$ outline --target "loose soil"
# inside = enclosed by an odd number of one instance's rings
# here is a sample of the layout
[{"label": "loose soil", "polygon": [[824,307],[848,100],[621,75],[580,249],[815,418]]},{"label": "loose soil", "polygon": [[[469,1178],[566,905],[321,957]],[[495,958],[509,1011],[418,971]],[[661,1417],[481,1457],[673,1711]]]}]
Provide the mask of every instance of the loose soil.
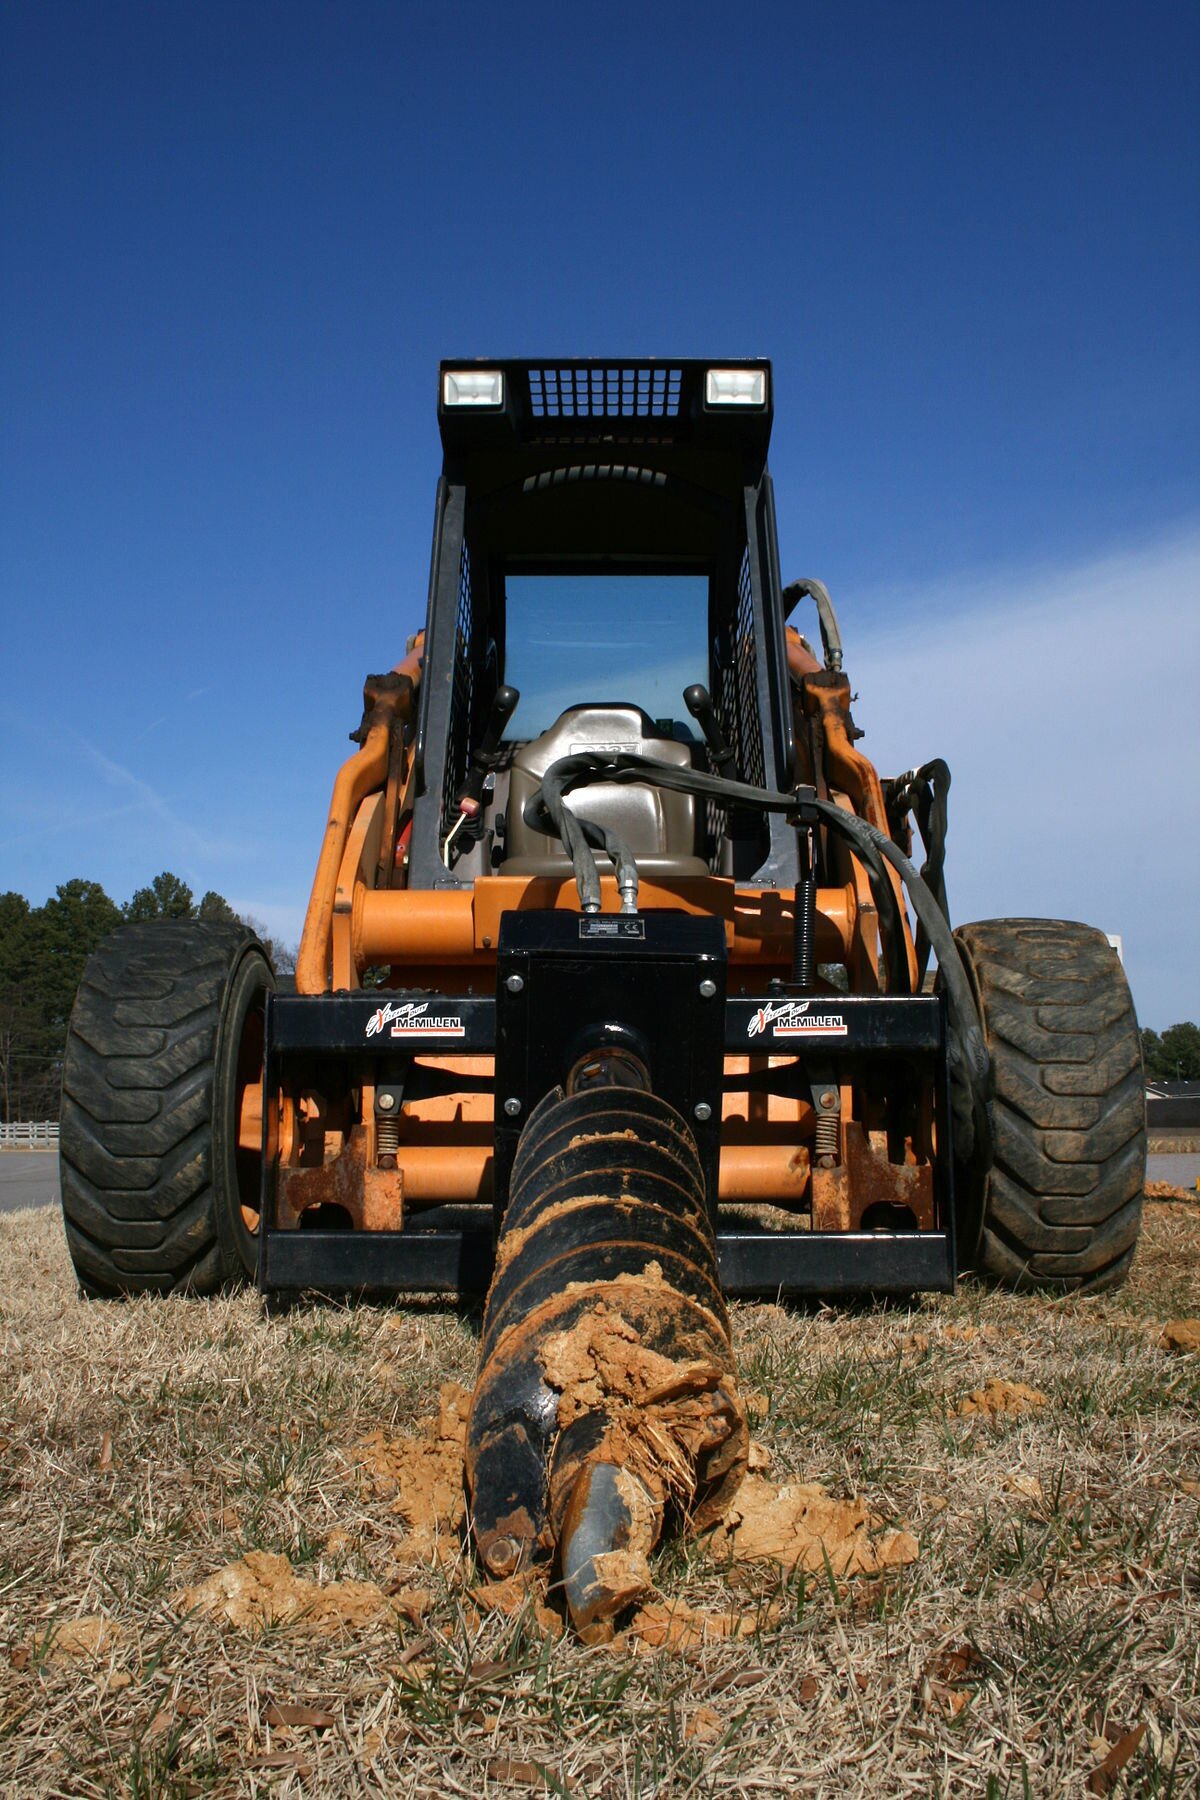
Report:
[{"label": "loose soil", "polygon": [[460,1443],[479,1336],[477,1310],[306,1307],[268,1319],[253,1295],[98,1306],[76,1297],[56,1213],[46,1208],[0,1218],[0,1795],[505,1796],[540,1791],[585,1796],[991,1794],[1188,1794],[1200,1787],[1200,1348],[1200,1207],[1151,1203],[1131,1283],[1116,1296],[1060,1302],[966,1287],[908,1308],[733,1307],[734,1341],[754,1432],[748,1474],[717,1532],[671,1534],[650,1561],[654,1588],[610,1646],[578,1644],[540,1581],[484,1582],[463,1546]]}]

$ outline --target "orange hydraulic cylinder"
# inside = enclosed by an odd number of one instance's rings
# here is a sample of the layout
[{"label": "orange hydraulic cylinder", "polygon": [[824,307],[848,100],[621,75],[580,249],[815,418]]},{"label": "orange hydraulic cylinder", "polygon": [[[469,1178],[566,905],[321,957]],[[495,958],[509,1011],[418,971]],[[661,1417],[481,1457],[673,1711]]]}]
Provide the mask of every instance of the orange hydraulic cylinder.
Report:
[{"label": "orange hydraulic cylinder", "polygon": [[[497,946],[501,912],[539,906],[578,910],[573,879],[491,877],[478,881],[473,890],[381,890],[357,886],[354,897],[353,930],[356,958],[360,966],[386,962],[402,967],[426,964],[465,964]],[[648,881],[642,884],[641,901],[645,909],[671,908],[692,912],[714,912],[725,919],[728,949],[733,960],[779,964],[791,957],[792,895],[774,890],[734,890],[731,883],[697,881],[694,898],[683,880],[670,890]],[[855,928],[853,890],[829,887],[818,891],[817,947],[820,960],[839,961],[845,957]],[[620,903],[613,878],[603,877],[601,885],[605,909],[615,913]]]},{"label": "orange hydraulic cylinder", "polygon": [[[491,1198],[491,1144],[459,1145],[402,1145],[398,1159],[402,1174],[405,1207],[485,1200]],[[806,1149],[773,1144],[742,1143],[722,1146],[720,1161],[720,1200],[724,1204],[743,1203],[771,1204],[786,1208],[799,1206],[805,1198],[809,1171]]]},{"label": "orange hydraulic cylinder", "polygon": [[809,1160],[806,1147],[742,1142],[723,1145],[720,1152],[719,1197],[722,1203],[771,1204],[785,1208],[797,1206],[804,1198],[809,1177]]}]

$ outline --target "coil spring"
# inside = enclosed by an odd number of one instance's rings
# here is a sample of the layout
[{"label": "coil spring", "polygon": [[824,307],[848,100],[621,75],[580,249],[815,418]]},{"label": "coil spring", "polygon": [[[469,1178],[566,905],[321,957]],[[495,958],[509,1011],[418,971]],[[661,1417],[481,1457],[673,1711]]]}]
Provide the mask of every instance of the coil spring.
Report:
[{"label": "coil spring", "polygon": [[815,909],[816,881],[809,875],[798,882],[795,890],[793,939],[792,982],[805,990],[811,990],[814,984],[815,966]]},{"label": "coil spring", "polygon": [[837,1163],[840,1151],[840,1123],[839,1112],[836,1107],[824,1108],[818,1106],[816,1118],[814,1152],[818,1166],[831,1166]]},{"label": "coil spring", "polygon": [[381,1162],[384,1157],[394,1157],[398,1154],[399,1144],[399,1119],[394,1115],[378,1114],[376,1121],[376,1135],[377,1157]]}]

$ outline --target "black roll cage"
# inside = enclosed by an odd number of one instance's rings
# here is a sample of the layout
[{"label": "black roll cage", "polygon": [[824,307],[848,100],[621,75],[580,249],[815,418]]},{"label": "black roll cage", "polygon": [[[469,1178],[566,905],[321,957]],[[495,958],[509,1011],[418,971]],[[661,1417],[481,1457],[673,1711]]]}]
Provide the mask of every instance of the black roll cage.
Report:
[{"label": "black roll cage", "polygon": [[[456,888],[470,884],[443,866],[441,844],[457,787],[504,669],[503,574],[524,567],[565,573],[702,564],[710,570],[710,640],[723,646],[724,667],[714,648],[707,680],[727,735],[746,761],[748,778],[784,789],[793,785],[795,759],[773,489],[766,461],[772,416],[770,363],[760,359],[697,360],[561,359],[555,362],[464,359],[443,362],[439,371],[439,414],[444,462],[436,496],[423,669],[415,751],[417,773],[409,869],[411,887]],[[794,833],[772,816],[761,863],[738,874],[745,885],[791,887],[796,877]],[[764,372],[766,401],[762,408],[708,407],[705,378],[712,367]],[[443,400],[448,370],[497,369],[504,379],[503,408],[448,408]],[[580,701],[615,698],[580,694]]]}]

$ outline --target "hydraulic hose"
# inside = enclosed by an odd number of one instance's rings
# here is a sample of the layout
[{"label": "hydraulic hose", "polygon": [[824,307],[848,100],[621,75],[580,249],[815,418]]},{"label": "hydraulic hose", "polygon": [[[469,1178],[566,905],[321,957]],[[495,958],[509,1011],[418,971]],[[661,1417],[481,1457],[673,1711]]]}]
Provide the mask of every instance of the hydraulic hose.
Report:
[{"label": "hydraulic hose", "polygon": [[593,777],[598,763],[593,755],[577,755],[558,759],[545,773],[540,787],[524,807],[525,822],[542,833],[559,837],[572,862],[583,912],[593,913],[601,910],[601,891],[595,860],[588,845],[603,849],[613,863],[623,911],[636,911],[639,876],[633,853],[623,838],[609,828],[575,813],[564,804],[565,790]]},{"label": "hydraulic hose", "polygon": [[[986,1106],[990,1066],[974,999],[943,905],[912,862],[891,839],[866,820],[820,798],[808,787],[785,793],[655,761],[632,752],[579,754],[556,761],[546,772],[540,789],[525,806],[526,823],[548,835],[559,830],[556,812],[578,824],[562,801],[567,790],[598,780],[643,783],[770,812],[793,814],[802,806],[844,838],[868,871],[882,925],[889,920],[892,935],[898,934],[898,904],[881,866],[884,860],[895,869],[906,886],[919,924],[938,958],[948,1015],[948,1057],[957,1151],[964,1160],[972,1158],[978,1138],[987,1131]],[[594,860],[584,844],[582,853],[591,866],[592,893],[600,895]],[[907,992],[907,974],[891,991]]]},{"label": "hydraulic hose", "polygon": [[[572,863],[583,912],[601,910],[600,878],[588,844],[604,849],[614,863],[624,911],[635,911],[639,876],[633,854],[619,835],[565,807],[564,792],[633,765],[633,772],[617,773],[611,778],[644,781],[713,797],[726,804],[740,796],[746,805],[764,810],[795,810],[796,800],[727,777],[707,776],[630,754],[582,753],[558,759],[545,773],[540,788],[525,802],[524,822],[544,834],[559,837]],[[884,873],[882,859],[872,844],[862,844],[856,850],[865,867],[879,920],[888,991],[900,994],[912,992],[899,906],[893,886]],[[835,808],[840,818],[852,817]]]},{"label": "hydraulic hose", "polygon": [[[944,876],[945,845],[947,832],[947,799],[952,777],[948,765],[941,758],[930,761],[892,780],[886,780],[882,783],[890,826],[897,832],[910,810],[914,813],[925,854],[920,873],[948,920],[949,915]],[[915,944],[919,980],[923,978],[929,960],[930,940],[919,918]]]},{"label": "hydraulic hose", "polygon": [[835,672],[842,669],[843,653],[838,622],[828,590],[824,584],[814,579],[806,578],[789,584],[784,591],[785,617],[800,598],[806,595],[813,599],[817,607],[826,669]]}]

